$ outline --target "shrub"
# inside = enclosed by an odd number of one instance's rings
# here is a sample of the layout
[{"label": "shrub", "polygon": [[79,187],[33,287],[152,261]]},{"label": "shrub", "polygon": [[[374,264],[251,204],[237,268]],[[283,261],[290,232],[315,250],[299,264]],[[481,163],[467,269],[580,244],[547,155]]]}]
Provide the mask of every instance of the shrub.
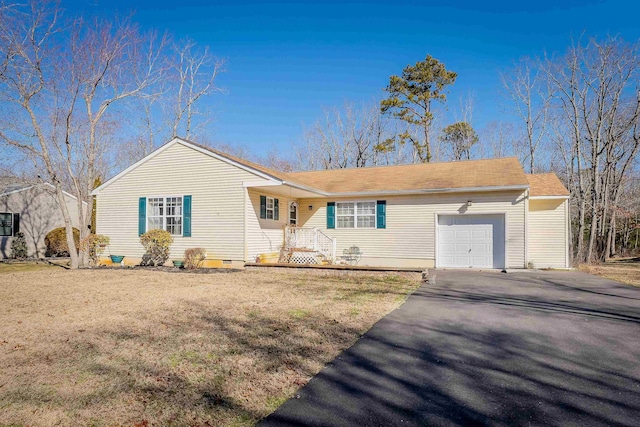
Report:
[{"label": "shrub", "polygon": [[[47,256],[69,256],[69,250],[66,238],[66,231],[65,227],[60,227],[50,231],[45,237],[46,253]],[[76,248],[79,248],[79,231],[77,228],[73,228],[73,237],[75,242]]]},{"label": "shrub", "polygon": [[190,248],[185,250],[184,257],[184,263],[185,261],[184,267],[187,269],[194,269],[201,268],[206,257],[206,250],[203,248]]},{"label": "shrub", "polygon": [[18,259],[22,259],[27,258],[28,254],[27,249],[27,244],[25,236],[23,232],[17,232],[15,235],[13,240],[11,244],[11,249],[12,257]]},{"label": "shrub", "polygon": [[91,234],[86,237],[80,242],[80,247],[83,251],[87,252],[90,259],[92,265],[97,265],[98,261],[100,257],[105,251],[105,247],[109,244],[110,240],[108,236],[101,235],[95,234]]},{"label": "shrub", "polygon": [[155,230],[151,230],[141,235],[140,240],[146,251],[142,259],[141,265],[161,266],[166,262],[169,257],[170,246],[173,242],[173,238],[170,233],[164,230],[156,229]]}]

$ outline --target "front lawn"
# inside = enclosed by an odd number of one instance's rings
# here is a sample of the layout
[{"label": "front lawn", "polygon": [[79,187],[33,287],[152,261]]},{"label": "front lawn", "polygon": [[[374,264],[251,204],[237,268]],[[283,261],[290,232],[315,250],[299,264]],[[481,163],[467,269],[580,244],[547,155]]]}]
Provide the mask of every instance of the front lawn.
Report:
[{"label": "front lawn", "polygon": [[304,273],[243,272],[222,274],[177,274],[153,271],[125,270],[98,270],[66,271],[50,267],[45,270],[1,275],[0,283],[0,424],[31,425],[251,425],[275,409],[341,351],[351,345],[380,318],[399,305],[418,284],[414,278],[371,276],[321,276]]},{"label": "front lawn", "polygon": [[0,263],[0,274],[11,273],[20,273],[24,272],[44,270],[49,269],[60,269],[63,268],[59,265],[55,265],[41,261],[37,262],[31,261],[20,262],[20,261],[5,261]]},{"label": "front lawn", "polygon": [[619,259],[610,260],[605,263],[593,265],[581,265],[579,269],[588,273],[597,275],[621,282],[640,287],[640,258],[621,258]]}]

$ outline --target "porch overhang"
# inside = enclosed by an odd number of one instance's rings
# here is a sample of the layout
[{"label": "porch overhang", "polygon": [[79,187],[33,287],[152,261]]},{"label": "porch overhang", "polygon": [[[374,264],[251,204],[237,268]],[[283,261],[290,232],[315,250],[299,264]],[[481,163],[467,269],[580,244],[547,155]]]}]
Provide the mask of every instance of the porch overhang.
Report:
[{"label": "porch overhang", "polygon": [[327,197],[326,193],[307,187],[295,183],[291,183],[286,181],[274,180],[267,181],[263,180],[259,181],[246,181],[242,183],[245,188],[250,188],[254,190],[266,192],[273,194],[285,196],[291,198],[310,198]]},{"label": "porch overhang", "polygon": [[503,191],[525,191],[529,189],[529,185],[494,186],[455,188],[446,188],[411,190],[390,190],[347,192],[332,193],[319,190],[296,183],[282,180],[273,179],[268,181],[264,180],[258,181],[246,181],[242,183],[244,187],[279,195],[286,196],[293,198],[319,198],[370,197],[397,196],[414,195],[437,194],[490,192]]}]

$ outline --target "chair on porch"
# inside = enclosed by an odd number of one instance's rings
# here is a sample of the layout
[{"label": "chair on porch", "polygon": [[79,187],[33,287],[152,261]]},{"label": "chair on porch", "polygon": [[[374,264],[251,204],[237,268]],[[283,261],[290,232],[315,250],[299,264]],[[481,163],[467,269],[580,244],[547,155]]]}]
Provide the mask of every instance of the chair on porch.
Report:
[{"label": "chair on porch", "polygon": [[361,258],[363,254],[358,246],[352,246],[343,250],[342,259],[352,265],[357,265]]}]

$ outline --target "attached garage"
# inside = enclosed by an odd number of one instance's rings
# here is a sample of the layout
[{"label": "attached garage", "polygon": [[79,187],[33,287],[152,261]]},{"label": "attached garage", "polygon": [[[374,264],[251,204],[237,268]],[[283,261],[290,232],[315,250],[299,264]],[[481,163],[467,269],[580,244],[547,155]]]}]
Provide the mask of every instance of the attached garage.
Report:
[{"label": "attached garage", "polygon": [[443,268],[505,268],[505,255],[506,251],[505,238],[505,214],[459,214],[457,215],[438,215],[437,224],[437,241],[436,266]]}]

